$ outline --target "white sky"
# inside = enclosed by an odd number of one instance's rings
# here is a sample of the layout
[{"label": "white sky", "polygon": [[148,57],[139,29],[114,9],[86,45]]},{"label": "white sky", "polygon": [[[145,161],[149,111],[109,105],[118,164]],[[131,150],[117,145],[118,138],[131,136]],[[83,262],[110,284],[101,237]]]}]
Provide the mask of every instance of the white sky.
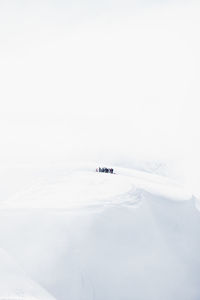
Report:
[{"label": "white sky", "polygon": [[200,23],[199,19],[200,7],[198,1],[73,1],[0,1],[0,109],[1,159],[20,156],[24,157],[45,156],[55,157],[68,155],[85,156],[95,155],[101,160],[101,153],[128,156],[139,154],[145,156],[152,155],[156,157],[182,157],[190,162],[191,157],[199,154],[199,116],[200,48],[199,35]]}]

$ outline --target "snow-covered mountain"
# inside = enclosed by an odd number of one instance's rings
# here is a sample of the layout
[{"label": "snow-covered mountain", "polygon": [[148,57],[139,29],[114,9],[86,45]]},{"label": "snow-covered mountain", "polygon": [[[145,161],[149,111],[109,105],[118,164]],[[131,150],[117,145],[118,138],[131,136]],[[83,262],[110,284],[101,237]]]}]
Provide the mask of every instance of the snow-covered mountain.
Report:
[{"label": "snow-covered mountain", "polygon": [[95,172],[96,165],[91,162],[77,165],[48,166],[42,167],[20,167],[1,170],[1,180],[3,188],[1,192],[0,213],[0,283],[0,297],[4,299],[41,299],[74,300],[87,299],[108,300],[112,299],[119,300],[139,299],[144,300],[154,299],[173,300],[198,300],[200,296],[199,286],[200,282],[200,214],[196,197],[172,180],[163,176],[133,169],[115,168],[116,175]]}]

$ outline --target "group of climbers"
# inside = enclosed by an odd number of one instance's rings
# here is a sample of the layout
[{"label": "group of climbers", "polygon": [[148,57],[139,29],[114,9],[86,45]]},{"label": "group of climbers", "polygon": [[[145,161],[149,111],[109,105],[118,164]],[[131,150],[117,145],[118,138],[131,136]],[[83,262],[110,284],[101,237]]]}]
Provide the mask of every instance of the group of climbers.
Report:
[{"label": "group of climbers", "polygon": [[113,174],[114,173],[114,169],[112,168],[105,168],[107,167],[100,168],[100,167],[96,169],[96,172],[100,172],[109,173]]}]

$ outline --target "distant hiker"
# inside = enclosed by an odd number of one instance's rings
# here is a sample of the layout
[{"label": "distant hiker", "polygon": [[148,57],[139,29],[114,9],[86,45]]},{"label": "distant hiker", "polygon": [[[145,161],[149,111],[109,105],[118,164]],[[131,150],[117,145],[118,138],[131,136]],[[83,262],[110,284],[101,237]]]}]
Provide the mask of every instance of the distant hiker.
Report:
[{"label": "distant hiker", "polygon": [[104,168],[99,167],[97,169],[96,167],[96,172],[100,172],[113,174],[114,173],[114,169],[113,168],[109,168],[103,167]]}]

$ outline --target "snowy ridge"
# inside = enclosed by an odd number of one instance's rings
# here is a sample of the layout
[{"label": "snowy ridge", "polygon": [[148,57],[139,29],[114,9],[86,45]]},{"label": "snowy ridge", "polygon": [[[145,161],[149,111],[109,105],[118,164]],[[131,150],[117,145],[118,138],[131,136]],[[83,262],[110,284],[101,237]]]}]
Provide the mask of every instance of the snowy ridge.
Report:
[{"label": "snowy ridge", "polygon": [[35,208],[62,209],[69,209],[89,206],[94,205],[104,205],[113,202],[120,197],[122,199],[123,197],[131,199],[133,203],[139,199],[136,195],[140,194],[144,191],[176,201],[185,201],[191,199],[192,195],[182,187],[165,177],[147,173],[141,171],[131,170],[120,168],[117,169],[117,174],[107,174],[94,172],[94,169],[88,168],[78,170],[71,170],[63,174],[61,170],[55,178],[41,177],[38,179],[28,188],[17,193],[8,200],[0,203],[0,209],[31,209]]}]

